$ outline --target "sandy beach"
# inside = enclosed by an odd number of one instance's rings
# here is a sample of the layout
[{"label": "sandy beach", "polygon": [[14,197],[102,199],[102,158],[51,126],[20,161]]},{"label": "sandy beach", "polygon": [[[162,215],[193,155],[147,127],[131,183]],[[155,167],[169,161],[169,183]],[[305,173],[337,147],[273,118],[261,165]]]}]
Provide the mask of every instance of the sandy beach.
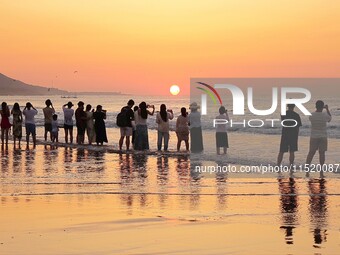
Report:
[{"label": "sandy beach", "polygon": [[35,151],[13,150],[11,145],[8,151],[2,151],[1,168],[0,254],[227,254],[337,254],[339,246],[340,205],[339,179],[297,178],[285,179],[265,178],[230,178],[226,175],[205,176],[191,175],[189,169],[190,157],[183,155],[174,156],[121,154],[77,148],[69,148],[38,145]]}]

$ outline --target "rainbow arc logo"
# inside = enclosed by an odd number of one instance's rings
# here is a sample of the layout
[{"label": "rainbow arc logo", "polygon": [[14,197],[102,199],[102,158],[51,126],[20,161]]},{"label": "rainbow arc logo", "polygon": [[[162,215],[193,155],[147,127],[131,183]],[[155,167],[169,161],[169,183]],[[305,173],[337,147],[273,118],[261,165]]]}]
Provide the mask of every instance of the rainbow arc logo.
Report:
[{"label": "rainbow arc logo", "polygon": [[195,87],[198,89],[203,91],[207,94],[208,94],[210,98],[211,98],[215,105],[217,104],[217,100],[219,101],[220,105],[222,105],[222,101],[220,96],[218,92],[210,85],[202,82],[196,82],[199,84],[205,87],[206,88],[199,87]]}]

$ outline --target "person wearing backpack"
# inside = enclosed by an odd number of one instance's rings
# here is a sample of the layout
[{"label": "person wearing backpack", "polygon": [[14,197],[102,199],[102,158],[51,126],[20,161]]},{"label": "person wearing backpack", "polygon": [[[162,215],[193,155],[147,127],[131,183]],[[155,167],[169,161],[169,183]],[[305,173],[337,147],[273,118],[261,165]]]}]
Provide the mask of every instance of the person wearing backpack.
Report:
[{"label": "person wearing backpack", "polygon": [[124,142],[124,138],[126,138],[126,150],[129,150],[130,144],[130,136],[132,136],[132,121],[134,121],[134,113],[132,109],[134,105],[134,100],[130,99],[125,107],[122,108],[120,113],[117,116],[117,126],[121,127],[120,128],[120,131],[119,150],[122,150],[122,147]]}]

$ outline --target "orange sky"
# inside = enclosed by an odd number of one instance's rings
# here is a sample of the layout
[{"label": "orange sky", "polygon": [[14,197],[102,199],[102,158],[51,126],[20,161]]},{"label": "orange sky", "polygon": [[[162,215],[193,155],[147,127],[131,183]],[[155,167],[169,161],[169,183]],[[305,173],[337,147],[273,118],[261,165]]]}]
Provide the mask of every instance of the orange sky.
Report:
[{"label": "orange sky", "polygon": [[72,91],[119,91],[135,94],[157,94],[168,95],[170,84],[178,84],[185,95],[189,93],[190,77],[338,77],[340,72],[340,1],[287,0],[283,1],[205,0],[138,1],[126,0],[122,1],[66,0],[50,1],[42,0],[22,1],[2,0],[0,11],[1,22],[0,27],[0,72],[25,82],[40,85],[51,86],[53,80],[55,87]]}]

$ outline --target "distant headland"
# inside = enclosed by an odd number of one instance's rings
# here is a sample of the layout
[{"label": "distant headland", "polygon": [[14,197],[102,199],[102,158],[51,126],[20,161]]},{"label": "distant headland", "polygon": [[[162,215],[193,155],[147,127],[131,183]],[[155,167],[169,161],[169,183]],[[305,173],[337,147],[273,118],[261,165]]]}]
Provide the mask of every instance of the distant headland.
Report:
[{"label": "distant headland", "polygon": [[66,96],[79,95],[116,95],[125,95],[120,92],[72,92],[55,88],[33,85],[25,83],[14,78],[9,77],[1,73],[0,74],[0,95],[5,96],[11,96],[34,95],[57,95]]}]

